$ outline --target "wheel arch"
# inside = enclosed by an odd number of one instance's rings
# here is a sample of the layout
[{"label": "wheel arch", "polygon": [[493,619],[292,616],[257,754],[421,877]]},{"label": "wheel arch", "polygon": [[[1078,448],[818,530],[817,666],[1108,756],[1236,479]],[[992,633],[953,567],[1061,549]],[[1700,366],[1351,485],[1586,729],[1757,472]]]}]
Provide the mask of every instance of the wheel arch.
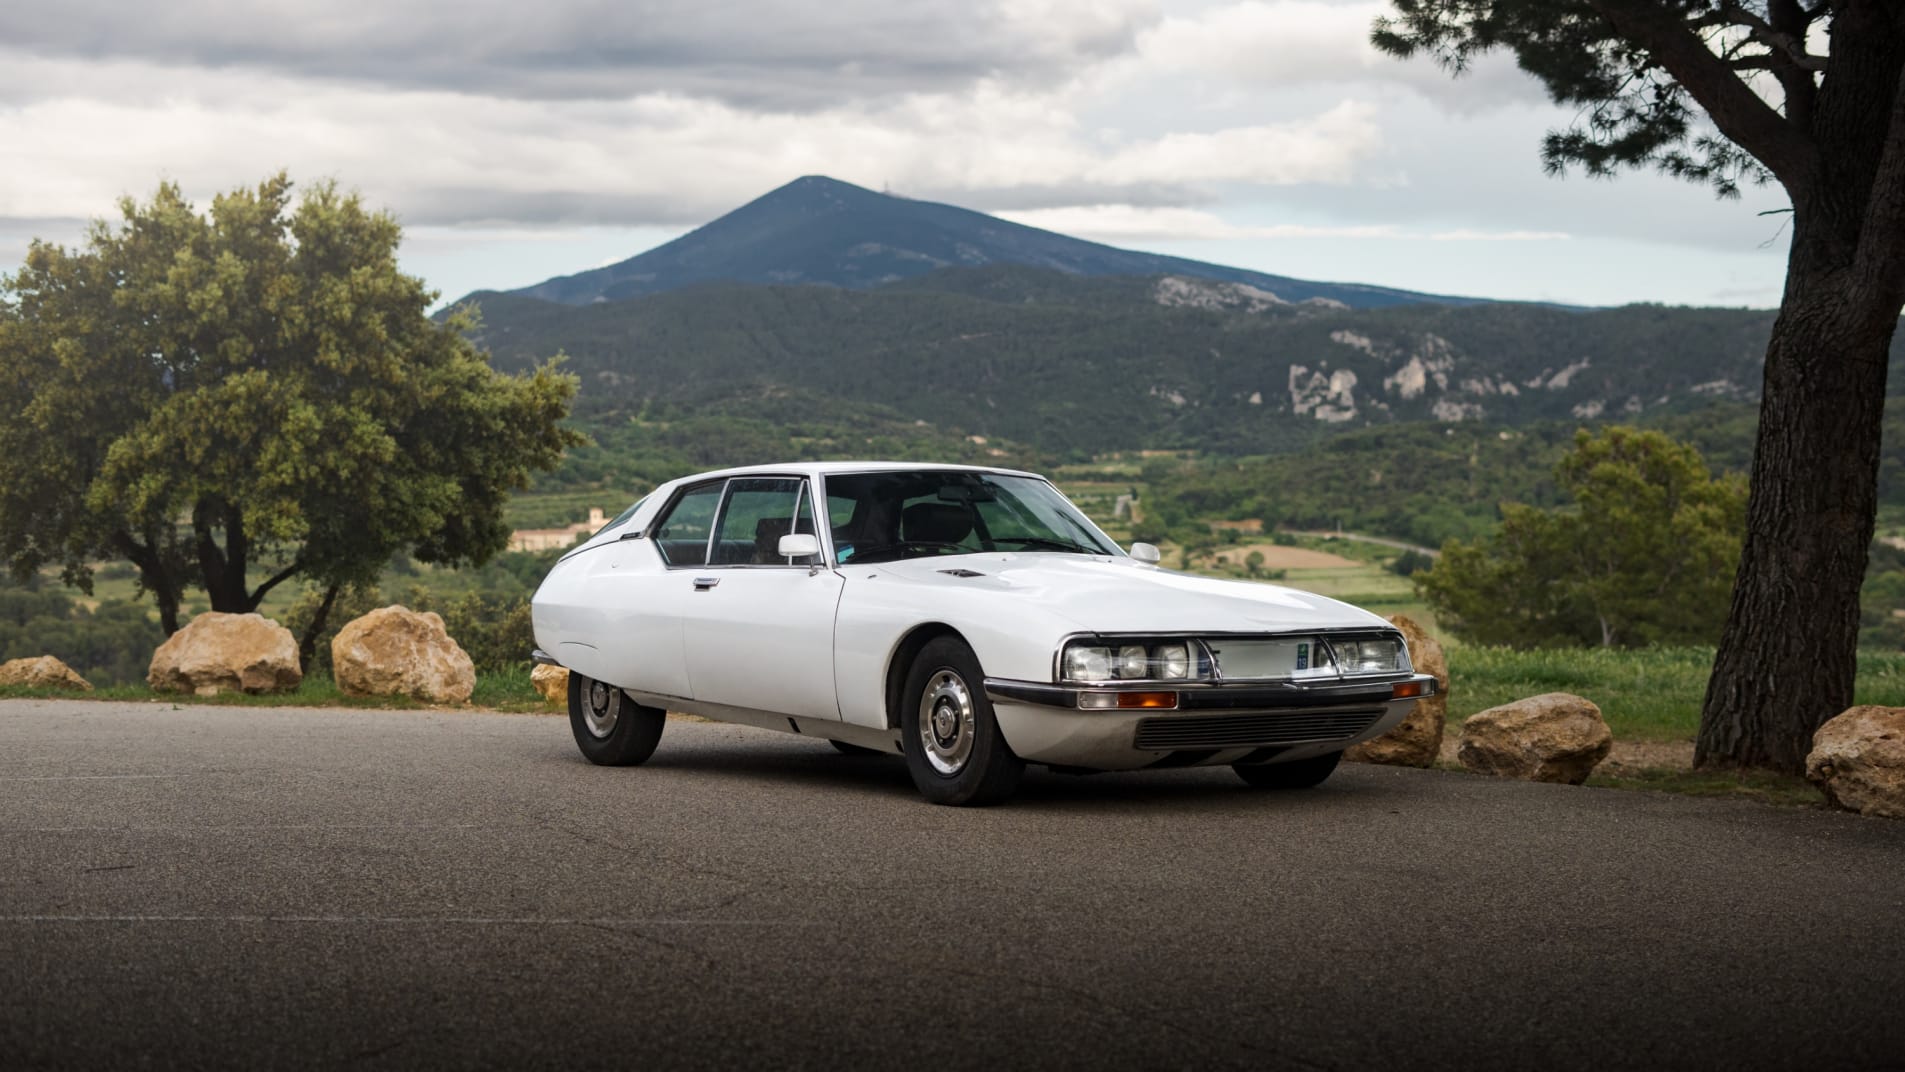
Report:
[{"label": "wheel arch", "polygon": [[883,693],[887,729],[896,729],[900,726],[902,695],[907,675],[913,662],[930,642],[941,637],[952,637],[970,646],[970,642],[957,628],[942,622],[928,622],[915,626],[904,635],[895,647],[885,670]]}]

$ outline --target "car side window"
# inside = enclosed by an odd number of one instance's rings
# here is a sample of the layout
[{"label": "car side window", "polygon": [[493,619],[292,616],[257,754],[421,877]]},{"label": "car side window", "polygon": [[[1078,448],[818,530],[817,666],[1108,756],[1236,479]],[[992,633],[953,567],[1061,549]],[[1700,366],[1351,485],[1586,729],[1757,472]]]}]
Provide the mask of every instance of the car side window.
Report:
[{"label": "car side window", "polygon": [[797,532],[813,533],[812,510],[801,510],[806,482],[798,478],[742,478],[729,481],[727,498],[722,506],[712,565],[786,565],[797,564],[777,551],[781,537]]},{"label": "car side window", "polygon": [[651,534],[661,555],[670,566],[689,566],[706,564],[709,538],[726,481],[716,481],[690,489],[680,497],[665,517],[651,528]]}]

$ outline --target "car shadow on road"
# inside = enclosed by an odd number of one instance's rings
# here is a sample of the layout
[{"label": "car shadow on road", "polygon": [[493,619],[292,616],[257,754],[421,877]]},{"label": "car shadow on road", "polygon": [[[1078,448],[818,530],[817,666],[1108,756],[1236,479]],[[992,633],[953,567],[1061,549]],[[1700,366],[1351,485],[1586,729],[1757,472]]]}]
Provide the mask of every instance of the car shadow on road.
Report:
[{"label": "car shadow on road", "polygon": [[[1056,773],[1039,766],[1029,767],[1016,795],[1003,806],[1048,808],[1165,805],[1179,808],[1201,804],[1232,811],[1240,802],[1254,801],[1276,808],[1338,807],[1353,801],[1360,806],[1384,806],[1420,795],[1422,772],[1407,772],[1417,777],[1396,777],[1393,770],[1374,773],[1347,765],[1322,786],[1304,791],[1266,791],[1246,786],[1226,767],[1076,774]],[[919,799],[900,756],[842,756],[823,741],[732,741],[713,746],[694,744],[670,748],[666,739],[643,770],[692,772],[698,776],[759,786],[775,783],[846,795]]]}]

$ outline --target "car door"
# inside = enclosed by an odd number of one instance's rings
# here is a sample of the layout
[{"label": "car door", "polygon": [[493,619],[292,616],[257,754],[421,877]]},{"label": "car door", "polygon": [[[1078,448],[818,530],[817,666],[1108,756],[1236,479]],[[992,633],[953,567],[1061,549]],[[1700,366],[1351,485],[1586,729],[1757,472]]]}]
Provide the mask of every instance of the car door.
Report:
[{"label": "car door", "polygon": [[800,477],[746,477],[728,481],[706,566],[677,572],[687,663],[695,700],[804,718],[839,719],[833,672],[833,624],[845,578],[820,564],[820,554],[796,561],[778,554],[779,538],[792,532],[815,533],[810,482]]},{"label": "car door", "polygon": [[601,620],[593,630],[602,660],[601,679],[638,691],[671,697],[693,697],[683,640],[683,611],[688,595],[682,584],[686,571],[705,565],[714,523],[726,481],[716,480],[683,488],[644,532],[627,534],[623,539],[589,553],[589,583],[598,593],[592,603],[601,609]]}]

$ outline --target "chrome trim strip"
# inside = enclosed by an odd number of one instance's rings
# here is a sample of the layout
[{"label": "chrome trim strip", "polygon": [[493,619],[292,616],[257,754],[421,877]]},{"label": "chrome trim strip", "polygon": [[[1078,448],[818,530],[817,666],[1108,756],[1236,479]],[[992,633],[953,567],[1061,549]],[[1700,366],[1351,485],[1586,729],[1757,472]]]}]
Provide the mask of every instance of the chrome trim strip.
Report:
[{"label": "chrome trim strip", "polygon": [[555,658],[540,648],[532,649],[531,656],[532,662],[541,665],[555,666],[560,667],[562,664],[558,662]]},{"label": "chrome trim strip", "polygon": [[[1184,681],[1162,682],[1122,682],[1083,686],[1061,685],[989,677],[983,681],[989,701],[1022,703],[1076,710],[1080,693],[1173,691],[1180,694],[1178,711],[1271,710],[1294,709],[1317,710],[1346,706],[1361,707],[1374,703],[1411,702],[1437,694],[1436,678],[1426,674],[1395,674],[1317,684],[1290,682],[1206,682]],[[1424,690],[1417,697],[1393,697],[1393,686],[1410,681],[1420,682]],[[1116,714],[1158,709],[1114,708],[1091,713]]]}]

